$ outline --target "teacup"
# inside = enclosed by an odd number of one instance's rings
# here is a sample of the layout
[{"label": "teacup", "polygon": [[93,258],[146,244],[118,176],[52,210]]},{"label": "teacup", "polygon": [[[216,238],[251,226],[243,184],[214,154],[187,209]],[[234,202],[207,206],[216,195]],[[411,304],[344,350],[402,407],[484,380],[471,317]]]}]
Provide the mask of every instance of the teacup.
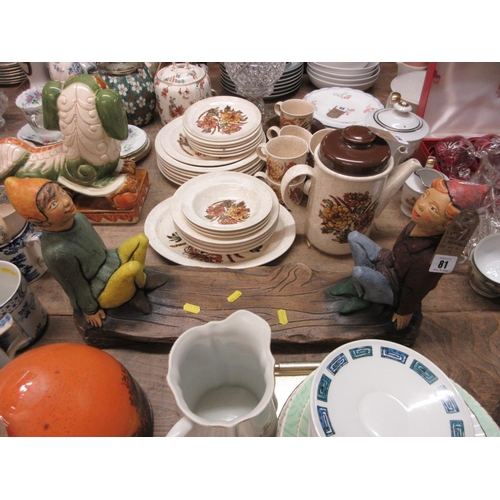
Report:
[{"label": "teacup", "polygon": [[[294,203],[299,204],[301,203],[304,195],[304,190],[303,192],[306,176],[304,175],[296,178],[290,183],[288,193],[289,197]],[[269,178],[266,172],[260,171],[256,173],[255,172],[254,176],[262,179],[269,185],[276,195],[281,205],[285,205],[284,204],[281,193],[281,183],[273,180]]]},{"label": "teacup", "polygon": [[28,123],[36,134],[45,142],[53,141],[54,132],[44,128],[42,98],[42,87],[36,87],[34,88],[30,88],[19,95],[16,100],[16,106],[21,109]]},{"label": "teacup", "polygon": [[267,173],[269,178],[276,182],[280,182],[288,169],[295,165],[305,163],[308,155],[308,143],[299,137],[288,135],[280,136],[270,140],[267,144],[263,143],[257,146],[256,153],[259,158],[266,162],[267,166]]},{"label": "teacup", "polygon": [[275,113],[280,116],[280,126],[283,127],[287,125],[296,125],[304,128],[310,131],[311,127],[315,108],[313,104],[302,99],[288,99],[290,100],[277,102],[274,106]]},{"label": "teacup", "polygon": [[279,136],[283,136],[287,135],[300,137],[308,143],[311,140],[312,136],[311,132],[302,127],[295,125],[287,125],[281,128],[276,126],[272,126],[267,130],[266,135],[269,140]]},{"label": "teacup", "polygon": [[481,239],[473,250],[470,258],[469,277],[471,287],[478,293],[486,297],[492,298],[496,298],[500,297],[500,233],[493,233]]},{"label": "teacup", "polygon": [[47,270],[42,254],[41,247],[41,233],[35,230],[31,223],[25,222],[23,230],[6,243],[0,246],[0,261],[9,261],[18,267],[24,276],[29,284],[41,277]]},{"label": "teacup", "polygon": [[277,401],[275,396],[274,359],[270,351],[271,331],[268,322],[247,310],[238,310],[222,321],[214,321],[185,330],[174,343],[170,353],[167,380],[183,417],[176,423],[167,436],[171,437],[196,436],[228,436],[261,437],[275,436],[277,429]]},{"label": "teacup", "polygon": [[440,178],[447,178],[445,175],[438,171],[430,168],[421,168],[412,173],[405,182],[402,188],[400,209],[406,216],[411,217],[412,210],[415,203],[420,197],[430,186],[433,180]]},{"label": "teacup", "polygon": [[17,351],[27,346],[41,336],[46,327],[48,318],[47,313],[27,283],[19,268],[10,262],[0,261],[0,350],[4,351],[11,360]]}]

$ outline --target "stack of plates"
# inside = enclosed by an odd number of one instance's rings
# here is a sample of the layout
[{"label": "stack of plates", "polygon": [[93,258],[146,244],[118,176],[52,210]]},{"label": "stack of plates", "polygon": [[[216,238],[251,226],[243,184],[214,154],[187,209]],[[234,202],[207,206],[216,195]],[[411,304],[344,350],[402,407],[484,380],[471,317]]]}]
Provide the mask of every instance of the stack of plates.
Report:
[{"label": "stack of plates", "polygon": [[[254,112],[252,119],[259,121],[247,135],[245,130],[234,131],[235,143],[227,142],[227,137],[234,134],[225,134],[215,131],[209,136],[201,132],[195,133],[196,125],[186,126],[186,120],[191,120],[189,111],[193,107],[204,113],[207,109],[200,110],[194,105],[190,107],[184,115],[175,119],[162,128],[155,139],[155,147],[157,155],[157,164],[160,171],[167,179],[177,185],[181,185],[185,182],[199,175],[219,171],[235,171],[252,175],[263,168],[265,162],[258,157],[255,151],[258,144],[267,141],[260,122],[260,113],[257,108],[247,101],[237,98],[223,98],[224,107],[229,103],[234,109],[243,101],[245,108],[249,105],[257,109],[258,115]],[[212,143],[206,137],[213,137],[218,141],[213,142],[216,156],[203,153],[210,148],[206,145]],[[203,103],[209,100],[208,109],[215,102],[209,98],[198,102]],[[241,126],[244,130],[248,120]],[[190,139],[186,136],[189,130]]]},{"label": "stack of plates", "polygon": [[[304,71],[304,62],[287,62],[284,71],[282,75],[275,85],[272,94],[264,99],[277,99],[297,91],[300,87],[302,82],[302,78]],[[226,90],[234,94],[238,94],[235,84],[231,79],[225,68],[224,63],[220,63],[220,82],[222,87]]]},{"label": "stack of plates", "polygon": [[137,162],[145,157],[151,151],[152,144],[146,132],[140,128],[133,125],[128,125],[128,138],[121,142],[121,153],[120,157],[123,159],[130,159]]},{"label": "stack of plates", "polygon": [[329,63],[309,62],[307,66],[307,72],[310,80],[316,87],[321,88],[335,86],[340,86],[347,87],[363,91],[369,88],[375,83],[379,76],[380,72],[380,67],[378,62],[360,63]]},{"label": "stack of plates", "polygon": [[23,82],[27,77],[26,73],[22,69],[20,65],[16,62],[0,62],[0,85],[10,85],[19,84]]},{"label": "stack of plates", "polygon": [[171,210],[174,226],[178,234],[189,244],[205,252],[224,253],[243,253],[259,247],[270,239],[277,227],[280,209],[279,203],[271,188],[266,184],[249,175],[235,172],[218,172],[197,177],[187,182],[178,189],[172,198]]}]

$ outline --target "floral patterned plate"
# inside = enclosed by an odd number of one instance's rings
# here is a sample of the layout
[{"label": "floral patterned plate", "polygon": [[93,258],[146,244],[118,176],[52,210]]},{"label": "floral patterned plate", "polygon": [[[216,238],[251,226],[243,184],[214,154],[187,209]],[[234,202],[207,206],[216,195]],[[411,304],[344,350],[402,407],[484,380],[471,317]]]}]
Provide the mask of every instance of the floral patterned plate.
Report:
[{"label": "floral patterned plate", "polygon": [[304,100],[312,103],[315,107],[314,117],[327,127],[336,128],[344,128],[350,125],[365,125],[365,117],[371,111],[375,111],[384,107],[378,99],[371,95],[362,91],[349,88],[334,87],[316,90],[304,96]]},{"label": "floral patterned plate", "polygon": [[183,115],[183,124],[186,131],[205,142],[209,143],[218,142],[228,142],[233,143],[245,140],[247,136],[252,135],[261,124],[261,114],[257,106],[247,100],[236,97],[224,96],[218,96],[201,100],[190,106]]},{"label": "floral patterned plate", "polygon": [[[300,382],[290,395],[283,406],[279,416],[279,420],[277,434],[278,437],[308,437],[308,431],[310,415],[309,402],[311,386],[315,372],[313,371]],[[455,382],[453,382],[458,393],[462,396],[468,407],[471,415],[475,437],[500,437],[500,429],[496,424],[488,413],[484,409],[471,395]]]},{"label": "floral patterned plate", "polygon": [[295,239],[296,231],[295,221],[289,212],[284,208],[280,208],[278,224],[273,235],[264,245],[249,252],[238,254],[220,254],[204,252],[189,245],[176,233],[170,210],[171,200],[169,197],[158,205],[150,212],[145,222],[144,232],[149,239],[150,246],[161,255],[171,261],[182,265],[209,268],[227,268],[242,269],[266,264],[279,257],[289,249]]},{"label": "floral patterned plate", "polygon": [[164,151],[173,158],[189,165],[204,167],[217,167],[233,163],[246,157],[248,153],[242,154],[229,159],[225,158],[219,159],[195,151],[190,145],[185,134],[183,132],[183,115],[173,120],[163,127],[159,134],[161,145]]},{"label": "floral patterned plate", "polygon": [[133,125],[128,125],[128,136],[126,140],[121,141],[121,157],[126,157],[131,155],[139,150],[146,145],[148,138],[146,132],[139,128]]}]

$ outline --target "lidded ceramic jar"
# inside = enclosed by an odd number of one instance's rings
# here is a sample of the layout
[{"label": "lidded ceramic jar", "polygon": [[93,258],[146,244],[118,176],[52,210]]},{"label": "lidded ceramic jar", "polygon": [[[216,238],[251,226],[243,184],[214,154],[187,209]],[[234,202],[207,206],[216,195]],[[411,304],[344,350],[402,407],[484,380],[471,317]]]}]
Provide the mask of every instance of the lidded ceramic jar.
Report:
[{"label": "lidded ceramic jar", "polygon": [[197,65],[189,63],[174,63],[159,70],[155,77],[155,89],[157,101],[157,108],[163,125],[165,125],[177,117],[182,116],[188,107],[198,101],[212,96],[211,86],[209,77],[206,71],[201,67]]},{"label": "lidded ceramic jar", "polygon": [[325,167],[333,171],[347,176],[364,177],[379,174],[387,168],[391,155],[391,149],[387,142],[378,136],[365,126],[353,125],[342,129],[333,130],[323,138],[318,149],[318,156]]}]

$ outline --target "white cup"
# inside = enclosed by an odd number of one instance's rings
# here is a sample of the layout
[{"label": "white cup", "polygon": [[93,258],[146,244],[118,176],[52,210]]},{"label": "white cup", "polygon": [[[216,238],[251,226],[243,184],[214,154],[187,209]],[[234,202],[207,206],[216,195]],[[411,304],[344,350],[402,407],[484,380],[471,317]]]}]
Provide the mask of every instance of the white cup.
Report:
[{"label": "white cup", "polygon": [[[288,195],[291,201],[299,205],[302,202],[304,194],[304,187],[306,176],[304,175],[298,177],[292,181],[289,185]],[[271,188],[276,195],[280,204],[284,205],[281,193],[281,183],[273,180],[269,178],[266,172],[260,171],[256,173],[255,172],[254,176],[260,178],[266,182]]]},{"label": "white cup", "polygon": [[440,178],[447,178],[445,175],[438,171],[431,168],[421,168],[412,173],[405,182],[402,188],[400,209],[406,216],[411,217],[411,213],[416,202],[420,197],[430,186],[433,180]]},{"label": "white cup", "polygon": [[263,319],[249,311],[238,310],[223,321],[214,321],[190,329],[181,334],[172,347],[169,358],[167,381],[174,395],[177,405],[184,416],[176,423],[167,436],[172,437],[197,436],[243,437],[274,436],[277,430],[277,402],[274,392],[274,359],[270,351],[271,330],[269,324]]},{"label": "white cup", "polygon": [[10,262],[0,261],[0,350],[4,351],[11,360],[18,350],[27,346],[43,334],[47,324],[47,313],[30,288],[19,268]]},{"label": "white cup", "polygon": [[489,298],[496,298],[500,297],[500,233],[493,233],[488,235],[479,241],[473,251],[470,259],[469,276],[471,287],[478,293]]}]

